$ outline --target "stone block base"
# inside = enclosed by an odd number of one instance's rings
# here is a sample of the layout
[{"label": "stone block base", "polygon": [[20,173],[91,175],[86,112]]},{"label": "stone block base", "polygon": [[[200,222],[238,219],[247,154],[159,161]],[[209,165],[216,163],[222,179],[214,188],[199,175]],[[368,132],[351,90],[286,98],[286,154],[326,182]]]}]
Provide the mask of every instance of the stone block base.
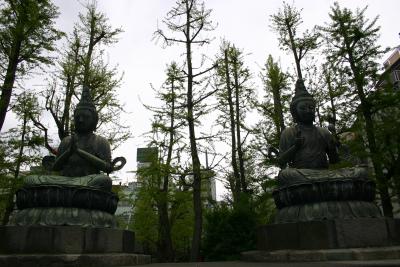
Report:
[{"label": "stone block base", "polygon": [[118,253],[110,254],[109,252],[104,254],[51,254],[53,255],[45,254],[38,254],[32,255],[22,254],[4,255],[0,255],[0,267],[12,266],[25,267],[44,267],[42,266],[51,267],[100,267],[123,266],[128,266],[148,264],[151,263],[151,259],[149,255]]},{"label": "stone block base", "polygon": [[375,247],[381,247],[399,244],[400,238],[400,220],[384,218],[359,218],[357,219],[342,219],[288,223],[273,224],[262,226],[258,229],[258,242],[257,246],[258,250],[269,251],[290,249],[297,250],[328,249]]},{"label": "stone block base", "polygon": [[95,253],[134,253],[134,248],[135,237],[133,232],[119,229],[82,227],[76,226],[4,226],[0,228],[0,254],[72,254]]},{"label": "stone block base", "polygon": [[[330,261],[334,262],[339,261],[365,261],[399,259],[400,257],[400,246],[392,246],[394,247],[364,248],[336,249],[304,250],[288,250],[266,251],[248,251],[241,254],[243,261],[260,262],[317,262]],[[383,264],[373,266],[388,266]]]}]

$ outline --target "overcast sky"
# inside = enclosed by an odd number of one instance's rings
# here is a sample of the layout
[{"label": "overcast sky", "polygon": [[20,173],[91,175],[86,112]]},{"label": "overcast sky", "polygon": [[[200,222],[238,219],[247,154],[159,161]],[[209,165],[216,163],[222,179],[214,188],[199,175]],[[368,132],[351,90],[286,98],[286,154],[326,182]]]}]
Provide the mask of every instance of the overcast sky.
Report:
[{"label": "overcast sky", "polygon": [[[148,104],[155,103],[153,92],[150,87],[150,83],[159,88],[165,78],[165,66],[173,60],[180,62],[183,47],[164,48],[152,40],[152,36],[158,25],[163,28],[162,20],[167,13],[175,4],[175,0],[98,0],[98,9],[108,17],[110,24],[114,27],[121,27],[124,31],[119,37],[119,42],[106,50],[111,65],[118,65],[119,71],[124,73],[123,83],[118,91],[120,99],[129,113],[122,119],[131,126],[134,137],[115,152],[113,157],[124,156],[128,162],[124,168],[125,172],[136,169],[136,149],[145,145],[144,140],[141,135],[150,129],[151,114],[143,108],[141,102]],[[205,0],[206,7],[212,10],[212,19],[217,25],[217,29],[210,35],[216,39],[203,52],[213,58],[223,37],[250,54],[246,58],[247,64],[254,73],[254,82],[258,87],[258,91],[262,91],[258,74],[268,55],[272,54],[276,60],[280,57],[282,68],[290,68],[293,62],[292,58],[279,50],[276,34],[270,30],[270,15],[276,13],[284,1],[276,0]],[[398,22],[400,6],[400,0],[343,0],[339,2],[341,6],[353,9],[368,5],[367,15],[371,18],[379,15],[378,23],[381,27],[381,36],[380,45],[385,46],[395,46],[400,43]],[[304,22],[300,29],[309,29],[316,25],[322,25],[328,21],[328,12],[334,1],[328,0],[298,0],[293,3],[298,8],[302,8],[302,17]],[[59,7],[60,15],[58,22],[59,28],[69,34],[72,30],[73,24],[78,21],[78,13],[83,11],[84,0],[55,0],[55,4]],[[134,175],[128,173],[121,173],[122,183]],[[13,123],[10,116],[6,119],[6,126],[10,127]]]}]

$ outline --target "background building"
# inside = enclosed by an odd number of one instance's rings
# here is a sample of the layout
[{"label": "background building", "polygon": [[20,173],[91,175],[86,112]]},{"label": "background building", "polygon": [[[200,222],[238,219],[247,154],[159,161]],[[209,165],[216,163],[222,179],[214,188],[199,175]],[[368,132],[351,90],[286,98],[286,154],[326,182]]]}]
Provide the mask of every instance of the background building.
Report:
[{"label": "background building", "polygon": [[385,71],[382,75],[380,80],[377,85],[378,89],[380,87],[386,86],[388,82],[391,86],[392,85],[395,90],[399,90],[400,88],[400,47],[396,47],[392,53],[387,60],[383,63]]}]

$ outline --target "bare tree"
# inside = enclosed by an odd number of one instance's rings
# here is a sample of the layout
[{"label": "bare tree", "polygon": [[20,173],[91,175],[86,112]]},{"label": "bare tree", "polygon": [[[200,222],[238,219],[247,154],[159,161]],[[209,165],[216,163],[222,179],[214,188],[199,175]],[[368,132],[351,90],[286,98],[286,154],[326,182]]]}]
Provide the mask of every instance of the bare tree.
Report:
[{"label": "bare tree", "polygon": [[303,79],[303,77],[300,63],[302,59],[306,56],[308,52],[316,48],[318,44],[317,40],[319,35],[315,32],[306,30],[302,37],[298,37],[298,28],[302,23],[301,14],[301,10],[297,10],[294,6],[289,5],[288,3],[284,2],[283,5],[283,9],[281,9],[275,14],[271,16],[271,20],[272,24],[271,28],[279,35],[278,39],[281,46],[285,51],[291,51],[294,57],[297,73],[299,79]]},{"label": "bare tree", "polygon": [[254,92],[251,81],[251,74],[249,70],[245,65],[243,52],[228,42],[223,42],[221,49],[217,71],[216,87],[219,88],[217,98],[219,103],[218,108],[222,113],[218,121],[219,124],[224,125],[228,124],[227,128],[230,129],[231,162],[234,181],[230,182],[234,200],[238,200],[240,193],[247,193],[248,189],[248,178],[245,169],[245,154],[243,146],[245,140],[242,136],[243,129],[246,128],[244,124],[246,113],[251,107],[254,100]]},{"label": "bare tree", "polygon": [[331,21],[324,26],[320,28],[324,35],[327,47],[326,51],[329,59],[334,64],[345,64],[351,77],[351,83],[354,87],[353,95],[357,96],[357,99],[360,103],[360,112],[364,123],[367,142],[374,169],[383,209],[385,216],[393,217],[393,209],[388,189],[388,181],[384,175],[382,165],[381,152],[377,143],[377,139],[376,135],[377,131],[373,118],[373,107],[371,100],[368,96],[369,91],[374,87],[378,69],[378,64],[376,60],[379,56],[384,54],[388,50],[383,49],[377,43],[379,36],[379,31],[380,27],[376,25],[378,17],[376,17],[372,20],[367,19],[365,15],[366,7],[362,9],[358,9],[354,12],[346,8],[341,8],[336,1],[329,14]]},{"label": "bare tree", "polygon": [[[122,75],[118,73],[117,67],[110,67],[108,63],[103,59],[104,51],[103,47],[117,42],[117,35],[123,31],[119,28],[114,29],[109,25],[107,17],[102,13],[97,10],[96,1],[86,6],[86,12],[79,14],[80,21],[75,26],[73,32],[67,37],[67,47],[64,53],[61,54],[61,58],[58,62],[58,69],[56,73],[52,78],[45,94],[46,104],[46,109],[51,115],[58,131],[58,136],[60,140],[71,133],[73,125],[73,110],[80,96],[81,86],[89,86],[99,117],[99,123],[96,130],[101,132],[110,141],[113,150],[117,147],[131,135],[128,127],[123,125],[118,118],[124,111],[123,107],[117,98],[117,91],[122,79]],[[42,125],[42,130],[46,128]]]},{"label": "bare tree", "polygon": [[214,27],[210,18],[211,14],[211,10],[206,9],[204,3],[197,0],[181,0],[176,2],[175,6],[168,13],[166,17],[163,21],[171,35],[167,34],[163,30],[159,29],[155,32],[155,37],[164,41],[165,46],[176,44],[183,44],[185,47],[185,58],[186,70],[183,72],[186,80],[186,117],[189,134],[190,151],[192,166],[193,180],[192,184],[193,192],[193,203],[195,218],[195,223],[192,242],[191,253],[191,260],[195,261],[199,260],[202,230],[202,214],[201,183],[202,177],[196,132],[196,122],[201,115],[204,114],[205,109],[197,109],[201,102],[214,92],[203,92],[199,97],[200,89],[205,80],[200,77],[210,71],[214,66],[205,69],[200,66],[194,67],[193,48],[194,45],[204,45],[209,43],[210,39],[206,37],[202,37],[202,33],[213,31]]}]

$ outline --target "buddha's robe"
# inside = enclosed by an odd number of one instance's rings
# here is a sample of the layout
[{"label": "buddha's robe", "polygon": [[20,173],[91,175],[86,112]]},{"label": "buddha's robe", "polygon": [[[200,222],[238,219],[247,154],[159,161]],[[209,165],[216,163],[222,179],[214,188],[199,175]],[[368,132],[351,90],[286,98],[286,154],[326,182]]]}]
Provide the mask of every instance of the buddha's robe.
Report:
[{"label": "buddha's robe", "polygon": [[304,143],[296,152],[294,156],[288,163],[289,167],[281,170],[278,176],[278,186],[280,187],[302,182],[319,179],[342,178],[367,178],[367,173],[365,168],[345,168],[333,170],[328,170],[329,164],[328,158],[333,161],[338,159],[335,141],[330,132],[325,128],[314,126],[310,127],[306,127],[299,125],[288,127],[282,132],[280,140],[280,150],[282,154],[295,144],[295,142],[298,131],[302,132],[300,137],[304,138]]},{"label": "buddha's robe", "polygon": [[[60,175],[32,175],[25,177],[25,186],[46,184],[69,185],[89,186],[107,191],[111,191],[112,181],[107,175],[100,173],[100,170],[95,166],[79,155],[75,152],[63,163],[60,171]],[[109,143],[105,138],[92,134],[82,136],[76,136],[76,144],[77,148],[81,149],[106,162],[111,162],[111,152]],[[59,147],[58,158],[70,147],[71,137],[69,136],[63,139]]]}]

